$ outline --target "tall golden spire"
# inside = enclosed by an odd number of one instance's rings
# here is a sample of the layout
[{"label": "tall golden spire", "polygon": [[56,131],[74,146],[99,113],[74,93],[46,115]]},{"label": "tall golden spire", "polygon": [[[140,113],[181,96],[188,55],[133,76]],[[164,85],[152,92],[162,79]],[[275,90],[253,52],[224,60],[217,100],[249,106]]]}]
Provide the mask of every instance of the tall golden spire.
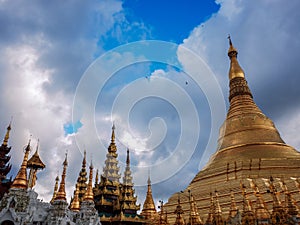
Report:
[{"label": "tall golden spire", "polygon": [[89,178],[88,186],[86,192],[84,196],[83,201],[94,201],[93,189],[92,185],[93,173],[93,168],[92,161],[89,168],[90,169]]},{"label": "tall golden spire", "polygon": [[11,188],[26,189],[27,189],[28,185],[27,180],[27,170],[26,172],[28,158],[30,150],[30,141],[32,140],[29,140],[28,144],[25,149],[25,152],[23,160],[21,167],[18,172],[18,173],[15,178],[11,187]]},{"label": "tall golden spire", "polygon": [[[265,116],[255,103],[252,94],[250,90],[243,70],[238,63],[237,56],[238,52],[233,46],[231,39],[229,38],[229,45],[228,55],[230,59],[229,80],[229,89],[230,87],[229,95],[230,107],[228,111],[226,119],[220,130],[219,144],[218,148],[220,152],[226,150],[232,151],[236,148],[244,148],[250,144],[260,145],[256,149],[257,154],[253,153],[254,156],[258,158],[263,158],[269,155],[270,148],[275,148],[280,145],[281,147],[284,143],[273,123],[269,118]],[[295,155],[297,151],[287,151],[288,157]],[[246,157],[241,152],[240,158]],[[232,157],[226,159],[228,161],[232,161]],[[235,154],[227,153],[228,157]],[[223,162],[225,160],[221,155],[220,156]],[[274,147],[270,145],[276,145]]]},{"label": "tall golden spire", "polygon": [[75,195],[74,193],[74,198],[71,203],[70,208],[71,210],[75,212],[79,212],[80,208],[80,204],[78,194],[79,196],[79,188],[77,184],[76,183]]},{"label": "tall golden spire", "polygon": [[237,56],[238,52],[234,47],[231,40],[230,36],[228,36],[230,46],[228,51],[228,55],[231,60],[229,75],[229,80],[233,80],[234,78],[239,77],[243,78],[245,77],[243,69],[240,66],[237,60]]},{"label": "tall golden spire", "polygon": [[7,146],[8,144],[9,136],[11,129],[11,122],[10,122],[7,128],[7,131],[3,141],[3,144],[1,145]]},{"label": "tall golden spire", "polygon": [[53,195],[51,200],[50,203],[54,203],[53,202],[55,199],[57,194],[58,188],[59,176],[57,176],[55,180],[54,191],[53,190]]},{"label": "tall golden spire", "polygon": [[67,152],[65,158],[65,159],[63,163],[63,171],[62,173],[60,185],[56,195],[55,200],[59,200],[66,201],[65,183],[66,174],[67,164],[68,166],[67,157]]},{"label": "tall golden spire", "polygon": [[147,219],[152,218],[150,219],[154,219],[157,215],[157,213],[153,198],[152,193],[151,182],[150,177],[150,173],[148,176],[148,184],[146,197],[143,205],[143,209],[141,213],[141,215],[145,217]]}]

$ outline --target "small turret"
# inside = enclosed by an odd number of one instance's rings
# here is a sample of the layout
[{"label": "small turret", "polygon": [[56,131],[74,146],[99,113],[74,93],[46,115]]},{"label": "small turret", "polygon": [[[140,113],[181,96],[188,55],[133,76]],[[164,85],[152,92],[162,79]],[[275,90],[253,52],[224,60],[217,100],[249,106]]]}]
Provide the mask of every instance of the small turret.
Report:
[{"label": "small turret", "polygon": [[94,200],[93,189],[92,185],[93,173],[93,168],[92,161],[89,168],[90,169],[89,178],[88,186],[84,196],[83,199],[83,201],[89,201],[93,202]]},{"label": "small turret", "polygon": [[26,169],[27,167],[28,157],[31,149],[30,148],[30,141],[32,140],[29,140],[28,144],[25,148],[25,152],[23,160],[21,167],[18,172],[15,178],[11,187],[11,188],[22,189],[26,190],[28,188],[27,173]]},{"label": "small turret", "polygon": [[66,200],[66,196],[65,185],[66,171],[68,163],[67,160],[67,152],[65,158],[65,159],[63,163],[63,171],[62,173],[60,185],[56,195],[55,200],[67,201]]},{"label": "small turret", "polygon": [[59,177],[57,176],[55,180],[55,182],[53,194],[52,198],[50,202],[50,203],[54,203],[53,202],[55,199],[57,194],[58,188]]},{"label": "small turret", "polygon": [[80,208],[80,204],[78,194],[79,196],[79,188],[77,184],[76,183],[76,187],[74,197],[70,205],[70,209],[75,212],[79,212]]},{"label": "small turret", "polygon": [[158,216],[154,202],[152,194],[151,182],[150,175],[149,173],[148,177],[148,181],[147,192],[146,197],[144,202],[143,207],[141,214],[145,219],[150,220],[155,220]]},{"label": "small turret", "polygon": [[184,219],[182,215],[184,212],[180,203],[180,193],[178,193],[178,203],[176,209],[174,213],[177,215],[176,218],[174,225],[185,225],[185,223]]}]

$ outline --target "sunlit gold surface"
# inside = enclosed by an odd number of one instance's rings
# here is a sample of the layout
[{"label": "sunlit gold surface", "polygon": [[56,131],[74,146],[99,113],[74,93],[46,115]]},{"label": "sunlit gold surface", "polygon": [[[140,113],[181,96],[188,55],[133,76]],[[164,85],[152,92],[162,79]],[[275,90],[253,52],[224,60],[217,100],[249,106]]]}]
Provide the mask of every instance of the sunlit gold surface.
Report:
[{"label": "sunlit gold surface", "polygon": [[156,220],[158,218],[158,214],[156,210],[152,194],[151,182],[150,177],[149,175],[148,180],[148,185],[146,197],[143,205],[143,209],[141,213],[141,215],[145,217],[145,219],[152,220]]},{"label": "sunlit gold surface", "polygon": [[29,142],[26,148],[25,147],[25,152],[23,160],[21,167],[18,172],[15,178],[11,187],[12,188],[27,189],[28,185],[27,180],[27,170],[26,172],[28,158],[30,150],[30,140]]},{"label": "sunlit gold surface", "polygon": [[84,196],[83,201],[92,201],[93,203],[94,199],[93,190],[92,184],[93,174],[93,167],[92,162],[90,166],[89,180],[88,184],[87,189]]},{"label": "sunlit gold surface", "polygon": [[7,126],[7,131],[3,141],[3,145],[6,146],[7,146],[9,138],[9,136],[11,129],[11,123],[10,121],[8,128]]},{"label": "sunlit gold surface", "polygon": [[68,166],[67,157],[67,153],[64,161],[63,164],[63,171],[62,173],[60,185],[55,198],[55,202],[57,200],[66,201],[65,183],[66,174],[67,164]]},{"label": "sunlit gold surface", "polygon": [[55,180],[54,190],[53,191],[53,195],[51,200],[50,203],[54,203],[53,202],[55,199],[57,194],[58,188],[59,177],[57,176]]},{"label": "sunlit gold surface", "polygon": [[75,212],[79,212],[80,208],[80,204],[78,195],[79,193],[79,189],[77,185],[76,184],[76,188],[75,192],[74,197],[70,205],[70,209]]},{"label": "sunlit gold surface", "polygon": [[[300,203],[299,187],[292,181],[290,177],[300,177],[300,153],[292,147],[284,143],[278,131],[272,121],[262,113],[253,100],[252,94],[248,86],[244,73],[237,60],[237,51],[233,46],[230,39],[230,45],[228,53],[231,62],[229,72],[229,84],[230,88],[229,97],[230,105],[226,119],[220,129],[217,151],[211,157],[207,164],[194,178],[188,187],[194,196],[201,216],[207,221],[213,220],[210,217],[210,193],[216,190],[218,191],[220,208],[222,208],[223,218],[227,218],[232,210],[232,194],[234,194],[236,207],[242,212],[242,223],[245,224],[255,218],[252,217],[270,218],[270,214],[273,209],[273,196],[268,191],[264,179],[269,179],[271,175],[276,179],[276,185],[283,181],[287,184],[289,193],[296,202]],[[169,212],[176,208],[176,195],[174,194],[168,201],[165,207]],[[189,202],[187,198],[183,197],[181,202],[184,211],[189,212]],[[170,223],[175,222],[176,214],[169,214]],[[251,182],[247,179],[251,179],[257,186],[256,192],[251,186]],[[282,193],[279,197],[282,202],[286,197]],[[241,182],[245,187],[242,192],[240,186]],[[247,199],[253,203],[253,209],[251,206]],[[296,216],[299,210],[295,209]],[[186,189],[183,193],[187,193]]]}]

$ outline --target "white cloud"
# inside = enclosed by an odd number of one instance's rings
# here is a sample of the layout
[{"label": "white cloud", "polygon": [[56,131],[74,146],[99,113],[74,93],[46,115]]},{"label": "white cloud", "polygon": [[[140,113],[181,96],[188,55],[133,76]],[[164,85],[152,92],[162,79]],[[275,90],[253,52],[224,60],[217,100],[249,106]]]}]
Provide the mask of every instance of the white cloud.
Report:
[{"label": "white cloud", "polygon": [[[89,3],[62,5],[58,10],[56,2],[46,5],[30,5],[17,1],[13,4],[3,1],[0,8],[1,14],[0,23],[6,25],[0,38],[1,52],[0,66],[1,74],[1,125],[3,132],[12,114],[14,118],[11,138],[12,152],[12,162],[15,171],[19,166],[22,158],[21,149],[27,142],[30,134],[33,134],[33,146],[40,137],[40,154],[47,167],[39,176],[36,189],[44,200],[50,200],[56,175],[61,172],[65,150],[69,149],[69,166],[67,171],[68,197],[72,194],[81,163],[83,148],[87,150],[89,159],[92,155],[94,164],[101,174],[111,132],[111,108],[97,111],[95,119],[74,115],[83,125],[78,131],[79,143],[75,140],[74,135],[64,136],[63,124],[71,122],[71,110],[73,93],[80,77],[95,55],[99,55],[103,50],[98,40],[109,31],[118,41],[126,42],[131,40],[126,31],[143,39],[149,30],[141,23],[129,24],[122,11],[122,2],[108,0]],[[260,106],[265,107],[266,114],[278,121],[278,126],[286,142],[299,147],[299,140],[297,136],[297,123],[291,123],[290,117],[297,119],[299,96],[299,71],[298,64],[300,44],[298,1],[289,1],[289,5],[282,1],[218,1],[221,5],[220,11],[194,29],[183,45],[195,51],[207,64],[212,70],[227,97],[228,83],[227,74],[229,63],[226,55],[228,46],[226,38],[229,32],[232,36],[233,42],[239,51],[239,61],[245,72],[256,101]],[[146,155],[131,152],[132,164],[138,167],[143,167],[168,157],[175,148],[180,135],[177,114],[172,106],[152,100],[141,106],[135,105],[132,130],[127,129],[127,121],[116,121],[120,161],[124,162],[126,147],[149,150],[159,139],[151,138],[151,131],[157,131],[158,137],[165,132],[163,125],[158,121],[158,130],[151,126],[151,118],[161,117],[167,125],[167,132],[163,143],[158,150]],[[205,143],[208,124],[211,119],[205,109],[209,108],[209,103],[205,102],[205,93],[200,96],[194,81],[185,74],[166,68],[156,70],[149,80],[140,80],[132,90],[137,94],[143,93],[147,86],[157,84],[151,87],[152,91],[171,92],[170,86],[159,86],[158,80],[169,79],[190,96],[197,106],[201,124],[201,137]],[[161,185],[158,192],[152,191],[164,198],[179,188],[184,188],[197,171],[196,165],[201,154],[201,150],[206,148],[200,140],[195,159],[190,161],[184,168],[175,175],[155,186]],[[124,76],[119,79],[117,85],[107,89],[103,95],[105,99],[104,105],[94,106],[96,110],[111,106],[123,85],[139,78],[131,73],[141,73],[140,79],[149,74],[144,67],[135,67]],[[185,151],[178,151],[176,156],[170,161],[175,168],[168,168],[170,164],[161,167],[159,171],[172,170],[173,174],[181,166]],[[186,72],[195,72],[193,62],[178,52],[179,59],[185,67]],[[138,184],[146,183],[148,170],[139,170],[134,176]],[[130,54],[114,57],[108,65],[132,59]],[[180,96],[172,96],[183,109],[182,114],[188,115],[188,109]],[[87,95],[94,90],[92,81],[85,90]],[[178,180],[178,176],[184,177],[184,181],[178,185],[172,185]],[[280,116],[289,111],[292,117]],[[96,125],[97,136],[90,128]],[[136,34],[132,31],[138,28],[142,30]],[[193,129],[186,129],[186,133],[193,133]],[[194,123],[193,119],[188,117],[188,123]],[[210,88],[208,93],[213,93],[216,89]],[[144,189],[137,196],[145,195]]]}]

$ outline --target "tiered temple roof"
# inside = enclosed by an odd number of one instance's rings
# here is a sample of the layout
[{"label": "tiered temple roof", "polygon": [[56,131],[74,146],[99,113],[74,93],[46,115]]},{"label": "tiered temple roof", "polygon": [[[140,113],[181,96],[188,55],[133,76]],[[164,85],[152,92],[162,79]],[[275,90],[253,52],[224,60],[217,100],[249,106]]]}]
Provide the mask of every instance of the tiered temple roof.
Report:
[{"label": "tiered temple roof", "polygon": [[122,188],[121,193],[120,202],[121,206],[121,210],[124,215],[137,216],[137,211],[140,210],[140,205],[136,205],[137,199],[135,195],[134,185],[132,180],[133,180],[131,173],[130,166],[129,148],[127,150],[126,167],[124,173]]}]

